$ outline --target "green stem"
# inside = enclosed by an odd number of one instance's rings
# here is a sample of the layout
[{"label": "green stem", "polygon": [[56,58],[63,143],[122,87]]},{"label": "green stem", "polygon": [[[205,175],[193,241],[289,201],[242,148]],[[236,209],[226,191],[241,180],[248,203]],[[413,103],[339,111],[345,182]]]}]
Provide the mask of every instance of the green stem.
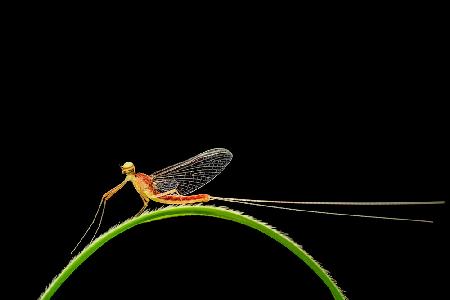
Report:
[{"label": "green stem", "polygon": [[137,225],[158,220],[182,216],[206,216],[229,220],[242,224],[257,230],[269,236],[287,248],[299,258],[316,273],[329,289],[334,298],[342,300],[346,299],[342,292],[337,286],[333,280],[321,266],[307,253],[303,249],[287,236],[266,224],[251,217],[229,209],[221,207],[207,206],[195,205],[197,206],[171,206],[161,209],[144,213],[138,217],[129,219],[122,223],[110,229],[105,233],[97,238],[76,256],[69,263],[55,279],[51,283],[39,299],[44,300],[50,299],[52,296],[70,275],[91,255],[104,244],[116,236]]}]

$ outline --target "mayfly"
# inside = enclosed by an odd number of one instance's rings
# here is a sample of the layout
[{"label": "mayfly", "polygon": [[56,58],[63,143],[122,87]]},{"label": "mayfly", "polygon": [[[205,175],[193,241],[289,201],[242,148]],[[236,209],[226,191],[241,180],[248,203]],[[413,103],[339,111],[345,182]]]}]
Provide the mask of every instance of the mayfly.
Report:
[{"label": "mayfly", "polygon": [[124,186],[127,182],[131,182],[138,193],[144,205],[136,215],[137,216],[144,212],[150,201],[153,201],[165,204],[174,204],[178,205],[200,203],[216,200],[268,207],[287,210],[321,214],[349,216],[357,217],[433,223],[433,221],[365,215],[347,214],[313,210],[307,210],[277,206],[281,204],[308,205],[417,205],[444,204],[444,201],[410,202],[309,202],[261,200],[217,197],[206,194],[191,194],[209,182],[222,172],[232,159],[232,153],[226,149],[220,148],[214,148],[199,154],[191,158],[168,167],[149,175],[142,173],[136,173],[135,165],[131,162],[124,163],[121,167],[122,173],[126,176],[122,183],[113,188],[104,194],[101,200],[96,213],[92,222],[76,246],[71,252],[72,254],[84,238],[94,223],[102,206],[103,208],[101,214],[99,223],[91,241],[94,239],[101,224],[106,204],[109,199]]}]

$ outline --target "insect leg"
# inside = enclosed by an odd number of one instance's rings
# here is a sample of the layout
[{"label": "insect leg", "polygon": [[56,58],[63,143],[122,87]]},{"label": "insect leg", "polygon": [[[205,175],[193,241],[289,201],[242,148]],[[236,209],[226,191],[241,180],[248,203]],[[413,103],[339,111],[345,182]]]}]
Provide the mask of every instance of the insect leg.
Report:
[{"label": "insect leg", "polygon": [[167,195],[180,195],[178,191],[175,189],[171,189],[173,190],[170,190],[166,192],[160,193],[155,195],[155,197],[159,197]]},{"label": "insect leg", "polygon": [[91,223],[88,228],[83,235],[76,245],[74,249],[72,250],[70,254],[74,254],[72,253],[77,249],[79,245],[82,241],[91,228],[92,226],[95,222],[97,218],[97,216],[102,206],[102,204],[104,204],[105,203],[101,200],[96,213]]},{"label": "insect leg", "polygon": [[104,194],[102,197],[102,201],[106,201],[105,202],[108,200],[118,191],[127,183],[128,179],[127,177],[123,182],[118,185]]},{"label": "insect leg", "polygon": [[147,195],[146,196],[144,192],[138,190],[138,194],[139,194],[143,202],[143,206],[140,210],[135,216],[136,217],[142,214],[148,205],[149,201],[150,201]]}]

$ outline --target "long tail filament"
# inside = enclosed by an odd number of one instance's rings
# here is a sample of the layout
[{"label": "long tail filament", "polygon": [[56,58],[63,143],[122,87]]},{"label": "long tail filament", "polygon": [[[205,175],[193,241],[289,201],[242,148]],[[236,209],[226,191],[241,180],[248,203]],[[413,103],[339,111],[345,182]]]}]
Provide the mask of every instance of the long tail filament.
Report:
[{"label": "long tail filament", "polygon": [[368,215],[352,214],[328,212],[324,211],[310,210],[299,209],[265,204],[261,203],[284,204],[309,205],[332,205],[361,206],[404,205],[428,205],[445,204],[445,201],[410,202],[309,202],[287,201],[265,200],[243,199],[237,198],[233,198],[211,197],[211,200],[217,200],[265,207],[294,211],[322,214],[366,218],[381,219],[401,221],[407,221],[428,223],[432,223],[434,222],[429,220],[413,219],[403,218],[387,217]]}]

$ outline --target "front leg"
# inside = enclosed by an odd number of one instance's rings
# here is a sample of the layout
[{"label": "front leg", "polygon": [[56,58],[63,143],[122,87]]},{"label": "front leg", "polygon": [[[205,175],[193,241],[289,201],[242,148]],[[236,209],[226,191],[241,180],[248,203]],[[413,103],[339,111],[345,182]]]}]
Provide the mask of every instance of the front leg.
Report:
[{"label": "front leg", "polygon": [[124,181],[112,189],[105,193],[102,197],[102,201],[106,202],[108,200],[118,191],[128,182],[128,179],[125,179]]}]

